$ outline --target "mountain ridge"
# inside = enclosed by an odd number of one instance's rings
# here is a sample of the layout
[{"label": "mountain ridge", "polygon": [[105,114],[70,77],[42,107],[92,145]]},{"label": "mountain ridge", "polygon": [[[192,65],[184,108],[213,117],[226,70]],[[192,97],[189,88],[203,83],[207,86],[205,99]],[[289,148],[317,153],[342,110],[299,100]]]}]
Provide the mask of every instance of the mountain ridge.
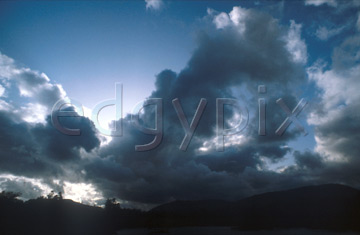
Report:
[{"label": "mountain ridge", "polygon": [[322,185],[306,186],[287,190],[265,193],[252,196],[235,201],[212,200],[196,201],[176,201],[161,205],[150,210],[149,213],[154,219],[155,223],[164,226],[204,226],[208,225],[227,226],[235,226],[241,229],[266,229],[299,227],[325,229],[348,229],[359,230],[360,212],[360,190],[345,185],[335,184],[326,184]]},{"label": "mountain ridge", "polygon": [[81,204],[61,197],[43,197],[29,200],[25,202],[16,198],[17,194],[0,192],[0,234],[6,234],[54,234],[58,235],[67,234],[95,234],[113,234],[117,231],[124,228],[164,228],[185,226],[190,227],[209,226],[207,227],[221,226],[234,227],[240,230],[266,230],[304,228],[346,231],[360,231],[360,190],[343,185],[330,184],[324,185],[308,186],[286,190],[260,194],[234,201],[216,200],[176,201],[160,205],[147,212],[130,209],[122,209],[119,204],[110,203],[107,207],[103,208]]}]

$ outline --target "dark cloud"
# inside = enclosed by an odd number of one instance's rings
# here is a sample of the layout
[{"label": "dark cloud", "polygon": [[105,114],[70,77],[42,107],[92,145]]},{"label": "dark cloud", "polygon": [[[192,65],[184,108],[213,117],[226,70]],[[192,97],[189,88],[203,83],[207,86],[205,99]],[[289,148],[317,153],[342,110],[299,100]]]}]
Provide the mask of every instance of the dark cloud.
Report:
[{"label": "dark cloud", "polygon": [[69,118],[66,122],[68,125],[82,129],[82,135],[70,137],[58,132],[51,123],[49,116],[45,124],[30,124],[23,121],[20,117],[10,112],[0,111],[1,128],[1,150],[0,167],[2,172],[6,172],[18,175],[23,175],[28,177],[43,178],[49,177],[55,179],[64,175],[64,171],[63,167],[70,161],[73,163],[80,160],[81,153],[82,149],[88,152],[99,146],[100,142],[96,135],[92,122],[85,118]]},{"label": "dark cloud", "polygon": [[[277,21],[266,14],[250,11],[250,15],[246,23],[246,31],[240,35],[236,28],[229,28],[215,32],[200,32],[197,47],[185,68],[178,74],[170,70],[164,70],[156,76],[155,89],[149,98],[163,98],[164,112],[164,138],[160,146],[149,152],[134,152],[134,145],[148,143],[154,138],[137,131],[130,123],[130,117],[123,119],[124,129],[123,137],[113,138],[110,144],[101,148],[99,153],[102,160],[95,161],[86,165],[87,179],[92,181],[108,196],[116,196],[122,199],[139,203],[156,204],[176,199],[197,199],[212,198],[235,199],[279,187],[284,188],[294,185],[294,181],[301,181],[285,176],[282,180],[282,174],[268,171],[261,157],[275,162],[283,158],[291,150],[285,146],[289,140],[295,140],[301,133],[293,127],[282,136],[275,135],[275,131],[287,116],[276,103],[276,99],[283,98],[290,109],[294,108],[298,101],[294,94],[298,84],[305,82],[303,65],[293,62],[292,55],[287,48],[286,36],[289,30],[278,25]],[[251,113],[248,127],[243,133],[245,142],[226,147],[226,152],[216,152],[212,142],[215,138],[216,98],[234,98],[241,99]],[[184,136],[184,132],[171,102],[174,98],[178,98],[190,123],[201,98],[206,98],[208,103],[187,151],[180,151],[179,146]],[[257,98],[257,85],[266,84],[269,92],[265,95],[268,105],[267,136],[257,136]],[[144,125],[151,126],[154,121],[154,111],[148,108],[143,115]],[[202,153],[198,149],[206,142],[210,142],[211,151]],[[238,112],[230,109],[226,114],[228,119]]]},{"label": "dark cloud", "polygon": [[245,146],[239,150],[237,149],[228,150],[224,153],[209,155],[204,155],[198,156],[195,160],[196,164],[201,164],[207,166],[211,171],[231,173],[240,174],[244,171],[246,167],[256,168],[257,165],[262,163],[259,159],[255,157],[258,153],[252,146],[250,147]]},{"label": "dark cloud", "polygon": [[[80,161],[81,151],[88,152],[99,146],[100,142],[91,121],[86,118],[61,118],[60,122],[64,125],[71,128],[80,128],[83,135],[70,137],[62,134],[54,128],[51,122],[51,110],[53,105],[60,99],[65,98],[65,93],[60,85],[52,83],[45,74],[17,65],[14,60],[0,53],[0,80],[6,84],[6,88],[9,96],[2,100],[6,105],[0,112],[0,119],[2,124],[0,128],[1,148],[0,168],[4,172],[8,172],[17,175],[23,175],[29,177],[39,177],[45,179],[49,178],[53,179],[62,176],[64,172],[63,165],[70,161]],[[27,122],[29,118],[33,122]]]},{"label": "dark cloud", "polygon": [[95,128],[93,124],[89,119],[82,117],[61,117],[60,121],[65,127],[70,128],[75,128],[81,130],[81,135],[77,136],[68,136],[61,133],[52,125],[50,116],[48,116],[46,124],[38,124],[31,129],[31,133],[36,142],[41,143],[40,150],[42,154],[59,161],[79,159],[80,155],[79,151],[81,147],[88,152],[100,145],[100,141],[96,134]]},{"label": "dark cloud", "polygon": [[[0,168],[2,172],[41,178],[47,184],[57,188],[52,179],[90,182],[107,197],[116,197],[137,205],[153,205],[176,199],[224,199],[233,200],[259,193],[312,184],[334,182],[359,185],[358,155],[359,151],[359,103],[351,99],[341,99],[343,110],[325,121],[319,121],[324,115],[332,115],[335,108],[327,103],[326,91],[320,93],[319,108],[310,112],[319,123],[314,129],[316,137],[321,140],[322,146],[318,143],[318,152],[304,152],[294,151],[287,145],[304,135],[292,124],[283,136],[276,135],[275,131],[287,116],[276,102],[277,98],[282,98],[291,111],[299,101],[298,93],[307,83],[303,61],[307,59],[294,60],[294,50],[306,50],[306,46],[288,48],[288,43],[298,44],[301,26],[292,21],[289,27],[279,25],[279,21],[264,13],[247,9],[245,21],[240,23],[246,28],[242,32],[234,25],[219,29],[200,32],[198,36],[198,45],[185,68],[178,73],[168,70],[161,71],[156,77],[155,88],[149,98],[163,98],[164,128],[163,142],[156,149],[144,152],[135,152],[135,146],[150,143],[154,137],[140,132],[132,125],[130,115],[123,119],[123,136],[113,138],[109,144],[102,146],[91,121],[86,118],[64,118],[60,121],[64,126],[82,129],[82,136],[66,136],[57,131],[52,125],[49,116],[44,123],[31,124],[24,121],[21,115],[8,111],[0,111],[0,139]],[[245,130],[235,136],[226,138],[225,152],[215,152],[216,124],[216,98],[237,98],[249,112],[249,122]],[[16,81],[18,85],[40,104],[49,108],[60,98],[64,96],[60,86],[50,84],[44,75],[24,69]],[[353,51],[358,49],[358,40],[354,37],[345,41],[334,53],[332,67],[336,75],[344,75],[348,69],[354,70],[348,84],[355,86],[358,60]],[[186,153],[178,149],[185,134],[172,104],[174,98],[179,98],[189,124],[202,97],[207,99],[208,103]],[[258,97],[264,97],[267,103],[266,136],[258,136]],[[268,164],[279,162],[292,153],[295,161],[294,165],[275,170],[268,168]],[[154,107],[147,107],[141,116],[143,126],[154,126]],[[239,113],[236,109],[227,109],[225,113],[228,127],[231,119]],[[267,94],[258,94],[257,85],[267,85]],[[328,160],[335,155],[341,155],[341,162]],[[16,189],[17,185],[7,183],[7,187]],[[323,89],[321,81],[316,80],[318,86]],[[321,152],[321,147],[326,148],[326,153]],[[301,51],[302,55],[306,55],[306,51]]]},{"label": "dark cloud", "polygon": [[315,154],[312,152],[307,151],[302,153],[298,151],[295,151],[294,154],[295,160],[297,164],[300,168],[310,169],[314,169],[323,167],[324,165],[322,157],[318,154]]},{"label": "dark cloud", "polygon": [[38,158],[36,155],[37,151],[36,148],[36,144],[31,137],[30,132],[30,126],[23,122],[18,123],[12,114],[2,111],[0,114],[0,118],[2,125],[0,126],[1,130],[1,137],[0,146],[1,156],[0,160],[1,162],[0,166],[2,170],[6,172],[9,171],[16,174],[28,174],[47,171],[51,171],[51,167],[48,167],[46,163]]}]

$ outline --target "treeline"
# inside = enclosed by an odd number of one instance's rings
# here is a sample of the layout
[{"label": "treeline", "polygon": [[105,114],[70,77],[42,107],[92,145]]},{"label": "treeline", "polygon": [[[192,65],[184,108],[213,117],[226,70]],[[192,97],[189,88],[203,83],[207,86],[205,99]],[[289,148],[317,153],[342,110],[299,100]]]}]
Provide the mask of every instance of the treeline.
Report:
[{"label": "treeline", "polygon": [[0,194],[0,234],[28,234],[47,235],[52,234],[59,235],[70,234],[79,235],[83,234],[89,235],[94,234],[98,235],[115,234],[116,231],[122,228],[137,227],[142,227],[146,226],[146,219],[145,212],[133,209],[122,209],[115,199],[108,199],[104,208],[93,206],[84,205],[67,199],[63,199],[62,194],[52,192],[47,196],[29,200],[25,202],[17,198],[21,195],[17,193],[3,191]]},{"label": "treeline", "polygon": [[63,199],[62,194],[53,192],[46,196],[26,201],[18,200],[19,194],[8,192],[0,192],[0,234],[22,234],[83,235],[101,235],[114,234],[124,228],[164,228],[186,226],[230,226],[242,230],[257,230],[290,229],[298,228],[347,231],[360,231],[360,191],[347,186],[330,184],[324,185],[304,187],[291,190],[267,193],[253,196],[236,201],[208,200],[194,201],[177,201],[161,205],[147,212],[133,209],[122,209],[115,199],[108,199],[105,204],[105,208],[90,206]]}]

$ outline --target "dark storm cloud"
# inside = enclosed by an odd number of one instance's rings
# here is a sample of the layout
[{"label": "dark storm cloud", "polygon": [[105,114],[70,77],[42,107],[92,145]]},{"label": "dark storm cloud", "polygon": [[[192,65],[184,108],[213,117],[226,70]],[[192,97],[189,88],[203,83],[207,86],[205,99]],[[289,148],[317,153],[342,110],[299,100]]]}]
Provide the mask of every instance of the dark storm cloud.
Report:
[{"label": "dark storm cloud", "polygon": [[257,158],[253,157],[258,153],[253,147],[249,147],[245,146],[239,150],[236,149],[228,150],[224,153],[219,154],[207,155],[198,156],[194,161],[198,164],[202,164],[208,167],[212,171],[220,172],[235,173],[242,173],[246,167],[250,167],[255,168],[257,164],[261,164],[261,161]]},{"label": "dark storm cloud", "polygon": [[360,136],[360,115],[358,111],[360,107],[360,102],[356,102],[343,109],[341,113],[335,118],[330,121],[316,127],[316,132],[320,138],[329,142],[328,146],[327,146],[330,151],[343,155],[346,159],[350,160],[354,160],[358,161],[360,151],[360,147],[358,143]]},{"label": "dark storm cloud", "polygon": [[39,172],[46,172],[51,169],[46,166],[48,165],[36,157],[31,157],[36,154],[36,144],[32,138],[29,131],[30,127],[24,122],[20,123],[13,119],[14,115],[3,111],[0,114],[1,126],[0,124],[1,134],[0,149],[1,153],[0,164],[2,171],[9,171],[16,174],[29,174]]},{"label": "dark storm cloud", "polygon": [[1,128],[1,150],[0,167],[3,172],[8,172],[17,175],[24,175],[28,177],[45,177],[55,178],[60,176],[64,173],[62,169],[62,164],[67,164],[68,161],[75,161],[80,160],[80,151],[83,149],[88,152],[99,146],[100,142],[96,136],[93,124],[87,118],[70,118],[65,122],[69,125],[80,127],[83,131],[81,136],[70,137],[62,134],[55,129],[51,123],[49,116],[45,124],[30,124],[23,121],[15,113],[0,111]]},{"label": "dark storm cloud", "polygon": [[[149,98],[163,98],[164,134],[162,144],[152,151],[136,152],[134,146],[150,143],[155,136],[142,133],[131,124],[130,116],[123,118],[123,136],[113,138],[109,144],[102,146],[91,122],[85,118],[67,118],[60,120],[65,126],[82,129],[82,136],[66,136],[58,132],[52,125],[48,116],[44,123],[30,124],[24,121],[21,115],[4,110],[0,111],[1,148],[0,169],[4,172],[31,177],[40,177],[53,187],[58,187],[50,180],[55,179],[90,182],[107,197],[115,197],[139,205],[144,204],[153,205],[176,199],[224,199],[233,200],[259,193],[318,183],[347,183],[355,186],[359,184],[360,175],[358,155],[360,151],[358,143],[360,126],[358,111],[360,107],[355,91],[348,92],[349,98],[339,99],[345,108],[334,116],[330,111],[337,110],[329,104],[326,96],[329,92],[320,93],[319,108],[311,113],[319,123],[313,128],[328,153],[294,151],[286,145],[304,135],[292,124],[283,136],[276,135],[275,131],[287,116],[276,102],[277,98],[282,98],[291,111],[299,101],[299,88],[307,83],[304,66],[305,59],[293,57],[306,55],[306,45],[295,46],[299,40],[301,27],[292,21],[289,27],[279,25],[278,21],[267,14],[247,9],[244,21],[245,31],[239,31],[239,26],[233,24],[219,29],[200,32],[198,36],[198,45],[185,68],[178,73],[168,70],[161,71],[156,77],[155,88]],[[241,100],[242,106],[246,106],[250,113],[248,127],[237,136],[243,135],[242,139],[226,138],[225,152],[215,152],[216,98],[235,98]],[[20,89],[48,109],[60,98],[64,97],[61,86],[49,84],[46,76],[29,70],[20,70],[22,76],[15,79]],[[347,88],[355,87],[359,76],[358,61],[358,40],[354,37],[347,40],[334,52],[332,70],[336,76],[349,77]],[[189,123],[192,118],[201,98],[206,98],[208,103],[186,153],[178,149],[185,134],[172,104],[174,98],[179,98]],[[264,97],[267,103],[266,136],[258,136],[258,97]],[[283,169],[270,170],[266,164],[280,161],[292,153],[296,164]],[[154,109],[148,107],[142,116],[144,126],[154,126]],[[261,95],[257,93],[257,85],[266,85],[267,93]],[[225,116],[226,121],[238,112],[234,109],[229,109]],[[345,161],[338,162],[326,160],[337,154]],[[342,94],[340,85],[336,91],[336,84],[329,93]],[[318,86],[330,84],[318,79]],[[325,121],[318,121],[328,115],[333,115]],[[15,189],[17,185],[6,184]],[[200,151],[203,146],[209,151]]]},{"label": "dark storm cloud", "polygon": [[[360,187],[360,160],[359,156],[360,150],[359,144],[360,132],[360,116],[358,111],[360,108],[360,102],[355,102],[350,104],[345,108],[343,108],[341,113],[334,118],[315,127],[315,132],[320,141],[321,150],[325,150],[324,157],[331,159],[322,163],[321,180],[328,182],[333,182],[349,184],[354,187]],[[313,158],[314,161],[317,158]]]},{"label": "dark storm cloud", "polygon": [[295,151],[294,154],[295,160],[297,164],[300,168],[304,168],[311,169],[320,168],[324,166],[323,160],[321,156],[312,152],[307,151],[302,153],[298,151]]},{"label": "dark storm cloud", "polygon": [[42,154],[59,161],[79,159],[80,157],[79,151],[81,147],[88,152],[95,148],[99,146],[100,142],[96,135],[95,128],[93,124],[89,119],[81,117],[77,118],[69,117],[64,117],[60,118],[63,126],[70,128],[76,128],[81,130],[81,135],[77,136],[68,136],[61,133],[52,125],[50,116],[47,117],[46,124],[38,124],[30,130],[33,137],[39,143],[42,145],[38,147]]},{"label": "dark storm cloud", "polygon": [[[161,145],[154,150],[146,152],[134,152],[134,145],[150,143],[154,136],[143,134],[131,126],[129,116],[123,120],[124,128],[123,137],[113,138],[110,144],[101,148],[99,152],[102,163],[94,161],[86,164],[87,179],[93,182],[103,191],[105,196],[116,196],[124,200],[142,203],[156,204],[175,199],[197,199],[212,198],[235,199],[271,189],[299,185],[298,179],[278,173],[259,169],[265,167],[261,158],[266,158],[274,162],[284,157],[291,150],[284,145],[290,140],[295,140],[301,133],[293,127],[282,136],[277,136],[274,132],[287,116],[275,102],[281,96],[292,110],[299,100],[294,96],[295,87],[305,81],[303,65],[293,62],[292,55],[287,48],[286,36],[289,29],[278,25],[277,21],[268,15],[250,10],[244,33],[239,33],[236,28],[227,28],[210,34],[206,32],[200,33],[197,47],[185,68],[178,74],[170,70],[164,70],[157,75],[155,85],[156,89],[149,98],[163,98],[164,112],[164,136]],[[248,128],[244,131],[245,143],[228,147],[225,152],[219,153],[214,148],[205,153],[200,153],[199,148],[207,141],[212,141],[215,136],[215,121],[216,115],[215,104],[216,98],[237,98],[242,97],[251,114]],[[178,97],[190,123],[201,98],[207,98],[208,104],[186,153],[178,150],[184,133],[171,101]],[[268,88],[267,98],[269,113],[267,119],[268,135],[264,137],[257,134],[257,85],[266,84]],[[143,116],[147,127],[154,123],[154,112],[148,109]],[[229,120],[236,111],[230,110],[226,115]],[[248,95],[242,92],[248,90]]]}]

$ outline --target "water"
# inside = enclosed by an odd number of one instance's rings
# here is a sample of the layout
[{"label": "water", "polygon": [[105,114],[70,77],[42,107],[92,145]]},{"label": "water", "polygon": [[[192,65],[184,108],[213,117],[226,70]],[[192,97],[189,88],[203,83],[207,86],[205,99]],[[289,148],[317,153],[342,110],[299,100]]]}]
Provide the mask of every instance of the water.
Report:
[{"label": "water", "polygon": [[341,235],[351,235],[360,234],[360,233],[350,232],[340,232],[320,230],[296,229],[283,230],[249,231],[241,231],[233,229],[230,227],[178,227],[180,228],[160,229],[126,229],[118,231],[116,235],[164,235],[168,234],[175,235],[237,235],[235,234],[242,235]]}]

